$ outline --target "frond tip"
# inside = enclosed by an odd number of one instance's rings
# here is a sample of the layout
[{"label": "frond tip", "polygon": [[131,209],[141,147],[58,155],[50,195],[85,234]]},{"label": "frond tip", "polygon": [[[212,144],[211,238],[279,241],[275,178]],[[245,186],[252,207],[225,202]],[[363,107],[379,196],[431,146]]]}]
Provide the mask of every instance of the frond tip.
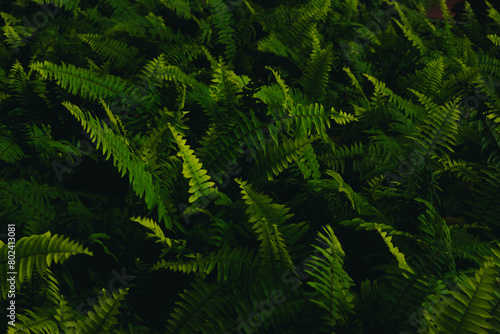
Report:
[{"label": "frond tip", "polygon": [[190,188],[188,192],[192,194],[189,199],[189,203],[193,203],[200,198],[206,199],[215,195],[217,191],[214,187],[215,183],[210,181],[211,179],[206,170],[202,168],[203,166],[199,159],[194,155],[194,151],[186,144],[187,140],[183,138],[182,134],[180,133],[171,126],[170,128],[172,132],[175,141],[179,148],[177,155],[183,159],[183,174],[185,178],[189,179]]}]

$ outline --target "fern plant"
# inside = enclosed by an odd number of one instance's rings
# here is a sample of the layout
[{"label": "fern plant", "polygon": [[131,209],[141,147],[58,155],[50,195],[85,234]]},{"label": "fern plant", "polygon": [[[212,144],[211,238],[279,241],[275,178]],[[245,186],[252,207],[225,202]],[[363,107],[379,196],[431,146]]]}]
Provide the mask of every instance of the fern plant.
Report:
[{"label": "fern plant", "polygon": [[[497,332],[500,321],[498,307],[500,146],[498,81],[499,7],[487,1],[465,3],[454,19],[447,11],[447,1],[438,1],[444,19],[429,19],[422,1],[271,1],[101,0],[88,2],[55,0],[25,1],[9,3],[1,14],[0,63],[0,217],[16,235],[16,242],[0,242],[1,305],[10,305],[9,294],[16,292],[16,326],[9,326],[8,332],[63,333],[280,333]],[[43,17],[48,19],[38,26],[23,23]]]}]

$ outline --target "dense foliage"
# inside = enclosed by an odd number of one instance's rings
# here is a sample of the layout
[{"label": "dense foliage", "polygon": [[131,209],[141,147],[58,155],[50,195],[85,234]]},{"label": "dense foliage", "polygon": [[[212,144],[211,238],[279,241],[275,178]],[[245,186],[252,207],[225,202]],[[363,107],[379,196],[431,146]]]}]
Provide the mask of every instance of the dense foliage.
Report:
[{"label": "dense foliage", "polygon": [[[426,10],[433,1],[280,0],[20,0],[3,4],[0,49],[0,215],[3,237],[0,246],[0,284],[3,310],[15,299],[17,320],[8,333],[498,333],[500,329],[500,8],[486,1],[464,2],[452,18],[444,0],[437,1],[443,10],[443,19],[429,19]],[[9,254],[15,251],[15,298],[9,292]],[[8,243],[7,232],[15,230],[15,244]]]}]

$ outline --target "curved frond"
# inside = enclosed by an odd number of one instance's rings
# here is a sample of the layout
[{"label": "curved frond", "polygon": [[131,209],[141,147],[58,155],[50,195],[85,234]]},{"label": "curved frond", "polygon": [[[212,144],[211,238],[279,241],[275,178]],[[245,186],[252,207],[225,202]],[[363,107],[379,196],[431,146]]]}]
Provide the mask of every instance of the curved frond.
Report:
[{"label": "curved frond", "polygon": [[300,161],[300,157],[304,154],[310,146],[312,141],[310,139],[302,137],[297,137],[294,139],[285,139],[279,146],[274,143],[267,148],[264,156],[257,160],[257,164],[254,173],[266,173],[268,179],[272,181],[273,175],[279,175],[285,169],[289,167],[289,163]]},{"label": "curved frond", "polygon": [[257,234],[260,242],[259,251],[263,261],[263,265],[278,273],[282,270],[294,268],[288,251],[286,245],[286,240],[283,239],[283,235],[280,231],[280,226],[288,219],[294,215],[287,213],[290,209],[282,205],[272,203],[272,199],[266,195],[254,191],[251,186],[246,181],[236,180],[242,190],[243,198],[248,206],[246,213],[249,214],[249,222],[254,224],[252,227]]},{"label": "curved frond", "polygon": [[426,324],[433,334],[442,332],[453,333],[489,333],[493,332],[493,319],[497,324],[500,319],[498,311],[498,278],[500,274],[500,249],[492,249],[494,255],[484,262],[479,269],[471,275],[462,274],[457,284],[453,290],[445,292],[439,299],[439,303],[434,305],[425,311],[424,315],[427,323]]},{"label": "curved frond", "polygon": [[106,124],[91,116],[89,112],[80,109],[79,107],[68,102],[63,102],[63,104],[82,125],[86,132],[90,132],[90,138],[95,141],[97,148],[102,147],[103,154],[106,160],[113,156],[113,162],[122,176],[128,173],[130,182],[135,193],[141,198],[145,195],[144,199],[148,209],[152,209],[157,204],[159,219],[164,220],[168,229],[173,225],[167,212],[165,203],[162,202],[160,194],[159,184],[152,174],[145,170],[145,163],[132,151],[127,139],[120,135],[114,133]]},{"label": "curved frond", "polygon": [[79,95],[92,101],[94,101],[100,98],[105,99],[116,96],[122,95],[127,91],[128,85],[123,79],[110,75],[103,77],[96,75],[94,71],[89,70],[77,67],[71,64],[65,64],[63,61],[61,65],[55,65],[49,61],[31,63],[31,68],[39,72],[43,79],[57,80],[57,84],[71,93],[75,95]]},{"label": "curved frond", "polygon": [[94,310],[88,312],[87,317],[82,320],[78,319],[75,328],[76,333],[89,334],[113,333],[116,332],[111,330],[114,325],[119,324],[116,316],[120,313],[119,309],[128,291],[128,287],[127,289],[119,289],[117,292],[102,290],[97,303],[93,307]]},{"label": "curved frond", "polygon": [[215,183],[210,181],[211,177],[207,174],[207,170],[203,169],[202,163],[200,163],[198,158],[194,155],[194,151],[186,144],[187,140],[183,138],[182,134],[180,133],[172,127],[170,127],[175,141],[179,148],[177,155],[183,159],[183,176],[188,179],[190,187],[189,192],[192,194],[189,199],[189,203],[194,203],[199,199],[206,200],[217,195],[218,191],[214,188]]},{"label": "curved frond", "polygon": [[117,69],[122,69],[125,67],[132,68],[137,67],[138,60],[136,57],[138,51],[135,47],[130,47],[123,42],[107,38],[104,38],[96,34],[79,34],[78,36],[92,48],[96,52],[102,57],[104,61],[109,61],[116,66]]},{"label": "curved frond", "polygon": [[250,280],[258,271],[260,264],[260,259],[256,257],[253,250],[249,250],[245,248],[224,248],[206,255],[198,254],[192,255],[193,259],[189,261],[167,261],[163,259],[153,266],[151,270],[169,269],[169,270],[182,272],[188,274],[192,272],[198,273],[201,277],[205,278],[215,269],[218,282],[229,280],[235,282],[235,281]]},{"label": "curved frond", "polygon": [[[81,254],[94,255],[87,248],[76,242],[57,234],[53,235],[48,231],[44,234],[20,238],[14,245],[13,243],[5,244],[0,240],[0,276],[2,280],[0,284],[2,296],[3,300],[7,296],[9,289],[7,278],[14,277],[15,279],[16,288],[19,290],[23,282],[31,280],[35,268],[42,276],[52,262],[58,263],[62,263],[72,255]],[[11,254],[15,256],[15,265],[11,258]]]},{"label": "curved frond", "polygon": [[184,0],[161,0],[161,3],[167,7],[169,9],[175,11],[175,12],[178,16],[183,18],[186,19],[190,19],[192,16],[191,10],[189,4],[189,2]]},{"label": "curved frond", "polygon": [[10,163],[14,163],[24,158],[24,154],[20,146],[15,143],[15,139],[10,136],[6,136],[4,130],[4,135],[0,136],[0,159],[6,162]]},{"label": "curved frond", "polygon": [[347,323],[348,318],[348,314],[352,312],[354,296],[349,290],[354,285],[353,281],[346,272],[343,267],[345,254],[333,230],[329,224],[323,227],[324,233],[318,232],[318,237],[317,239],[321,246],[313,245],[316,252],[307,263],[308,269],[304,271],[313,277],[313,281],[306,283],[317,291],[318,296],[310,299],[313,303],[317,304],[327,312],[322,318],[333,328],[339,323],[343,325]]}]

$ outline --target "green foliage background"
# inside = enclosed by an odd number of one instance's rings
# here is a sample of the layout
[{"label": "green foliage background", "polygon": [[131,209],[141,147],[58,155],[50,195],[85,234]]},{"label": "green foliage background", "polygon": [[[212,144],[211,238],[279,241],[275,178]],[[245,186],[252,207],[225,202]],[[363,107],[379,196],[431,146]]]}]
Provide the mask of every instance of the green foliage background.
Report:
[{"label": "green foliage background", "polygon": [[16,250],[16,327],[8,326],[8,333],[494,333],[500,332],[500,19],[499,8],[486,1],[465,2],[454,20],[447,12],[444,0],[438,1],[446,14],[442,20],[429,20],[422,1],[297,0],[293,1],[221,0],[21,0],[3,5],[0,47],[0,215],[4,234],[8,224],[15,224],[16,245],[0,241],[0,284],[3,310],[8,306],[8,251]]}]

